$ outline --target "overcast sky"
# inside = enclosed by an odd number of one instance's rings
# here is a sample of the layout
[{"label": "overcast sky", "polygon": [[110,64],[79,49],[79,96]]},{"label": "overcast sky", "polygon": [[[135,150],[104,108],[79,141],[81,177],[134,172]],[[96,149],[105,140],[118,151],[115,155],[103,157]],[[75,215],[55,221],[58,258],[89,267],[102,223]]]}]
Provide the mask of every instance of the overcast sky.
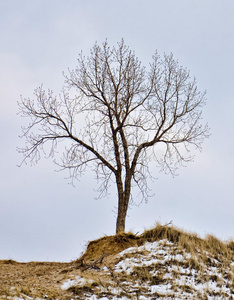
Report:
[{"label": "overcast sky", "polygon": [[212,136],[204,142],[202,153],[197,152],[194,162],[179,170],[179,176],[173,178],[169,175],[165,175],[152,166],[157,180],[150,185],[155,195],[147,202],[130,208],[127,219],[126,228],[135,232],[150,228],[158,221],[163,224],[173,220],[174,225],[187,231],[195,232],[202,236],[213,234],[224,240],[234,238],[234,140],[233,135],[234,87],[234,0],[144,0],[69,0],[63,1],[27,0],[1,0],[0,5],[0,120],[1,127],[0,140],[0,259],[14,259],[20,261],[45,260],[69,261],[80,256],[88,241],[115,233],[117,196],[114,188],[110,197],[95,201],[97,185],[91,172],[87,172],[73,188],[65,178],[67,173],[55,172],[56,166],[49,160],[42,160],[35,166],[25,165],[17,167],[23,158],[17,152],[15,147],[24,145],[24,141],[18,137],[21,133],[21,126],[27,121],[17,115],[17,101],[22,97],[32,97],[34,89],[43,83],[45,88],[50,88],[59,94],[64,81],[62,72],[76,67],[76,59],[81,49],[86,55],[96,41],[101,44],[107,38],[110,45],[115,45],[123,38],[128,46],[133,50],[145,66],[149,63],[156,49],[160,54],[172,52],[179,63],[191,71],[191,75],[196,77],[199,89],[207,92],[207,104],[203,111],[204,121],[208,121]]}]

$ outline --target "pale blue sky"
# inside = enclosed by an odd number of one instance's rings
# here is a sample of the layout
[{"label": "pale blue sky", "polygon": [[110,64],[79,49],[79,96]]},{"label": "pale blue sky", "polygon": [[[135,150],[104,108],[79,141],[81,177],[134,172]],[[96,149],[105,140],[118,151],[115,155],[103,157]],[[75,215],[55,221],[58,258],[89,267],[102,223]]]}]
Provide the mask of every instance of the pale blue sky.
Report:
[{"label": "pale blue sky", "polygon": [[0,114],[1,133],[0,162],[1,167],[0,178],[0,259],[10,258],[22,261],[37,260],[53,260],[68,261],[78,257],[88,241],[115,232],[115,208],[117,199],[115,189],[108,199],[94,200],[96,184],[94,180],[94,174],[88,172],[73,188],[64,178],[68,174],[53,172],[56,168],[50,160],[43,160],[35,167],[28,166],[17,167],[22,158],[16,151],[16,146],[22,146],[23,142],[18,137],[21,125],[26,121],[17,116],[17,102],[22,94],[25,97],[32,96],[34,89],[42,83],[56,92],[61,90],[63,83],[62,72],[75,67],[78,53],[82,50],[86,54],[97,40],[100,44],[107,38],[110,44],[115,44],[122,39],[134,50],[143,64],[147,65],[156,49],[160,54],[172,52],[182,65],[188,68],[197,79],[198,86],[201,91],[207,90],[207,104],[204,110],[204,119],[210,124],[212,136],[203,144],[203,152],[196,155],[195,162],[178,171],[179,175],[175,178],[153,171],[158,179],[151,186],[155,196],[149,199],[149,203],[129,209],[126,227],[136,232],[152,227],[156,221],[166,223],[173,219],[173,224],[186,230],[196,232],[202,236],[211,233],[225,240],[234,237],[234,150],[233,128],[234,95],[233,90],[234,68],[234,2],[230,0],[183,1],[179,0],[127,0],[96,0],[84,1],[78,0],[56,1],[35,0],[33,1],[1,0],[0,5]]}]

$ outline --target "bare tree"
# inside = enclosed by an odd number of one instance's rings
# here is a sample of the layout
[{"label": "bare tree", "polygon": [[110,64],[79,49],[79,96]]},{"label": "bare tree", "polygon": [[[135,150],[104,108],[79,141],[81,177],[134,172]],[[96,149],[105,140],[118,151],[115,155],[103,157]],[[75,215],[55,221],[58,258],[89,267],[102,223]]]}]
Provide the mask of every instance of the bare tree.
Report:
[{"label": "bare tree", "polygon": [[65,84],[62,94],[57,97],[50,91],[46,92],[41,86],[35,90],[35,100],[22,98],[19,104],[21,115],[31,118],[30,124],[22,130],[27,142],[25,148],[19,149],[24,155],[24,160],[39,161],[42,151],[47,152],[49,157],[54,157],[60,141],[65,145],[62,158],[58,164],[65,169],[69,169],[71,178],[76,178],[84,172],[88,165],[96,172],[97,179],[101,180],[100,195],[105,195],[112,181],[116,183],[118,195],[118,213],[116,227],[116,233],[124,231],[126,216],[131,196],[133,186],[138,187],[144,200],[148,197],[147,179],[150,175],[149,166],[152,160],[166,172],[174,173],[180,165],[193,159],[190,153],[191,147],[201,149],[202,142],[209,134],[208,125],[201,125],[202,115],[201,107],[205,104],[205,94],[198,91],[195,79],[191,79],[189,72],[178,64],[172,54],[161,57],[156,52],[148,70],[143,67],[133,51],[128,48],[122,40],[117,47],[110,48],[106,42],[100,46],[95,44],[90,52],[90,56],[86,57],[81,53],[78,59],[78,65],[65,76]]}]

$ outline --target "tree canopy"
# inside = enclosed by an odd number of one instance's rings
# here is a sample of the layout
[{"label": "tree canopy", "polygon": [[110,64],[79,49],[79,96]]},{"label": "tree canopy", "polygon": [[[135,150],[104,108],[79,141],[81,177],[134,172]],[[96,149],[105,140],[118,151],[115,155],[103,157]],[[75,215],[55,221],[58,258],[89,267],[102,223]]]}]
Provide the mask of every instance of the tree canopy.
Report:
[{"label": "tree canopy", "polygon": [[209,129],[207,125],[202,123],[202,108],[205,103],[205,93],[198,90],[195,78],[191,78],[188,70],[180,65],[171,54],[160,57],[156,51],[148,68],[144,67],[134,53],[123,40],[114,47],[110,47],[106,41],[100,46],[96,43],[91,50],[89,56],[79,55],[76,68],[69,71],[65,78],[65,83],[61,95],[55,96],[50,89],[47,93],[42,86],[36,89],[34,99],[22,98],[19,104],[21,115],[31,118],[31,122],[23,130],[23,135],[27,141],[24,149],[19,149],[24,155],[24,160],[30,160],[35,163],[40,159],[41,153],[46,152],[48,156],[54,158],[60,142],[64,145],[63,151],[59,153],[60,160],[54,161],[64,169],[68,169],[73,179],[82,174],[89,165],[96,174],[97,179],[101,181],[100,190],[100,195],[105,195],[111,182],[116,184],[118,195],[118,213],[116,227],[117,233],[125,230],[125,221],[133,187],[136,186],[141,192],[143,199],[147,199],[148,195],[147,179],[151,176],[150,167],[159,166],[163,171],[175,174],[178,167],[194,159],[190,151],[194,148],[200,149],[205,138],[209,136]]}]

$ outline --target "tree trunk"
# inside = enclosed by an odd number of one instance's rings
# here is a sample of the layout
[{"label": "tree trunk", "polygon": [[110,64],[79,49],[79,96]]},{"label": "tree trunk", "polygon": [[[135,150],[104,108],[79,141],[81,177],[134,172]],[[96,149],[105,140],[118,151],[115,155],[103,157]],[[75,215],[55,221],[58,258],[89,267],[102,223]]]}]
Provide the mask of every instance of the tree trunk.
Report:
[{"label": "tree trunk", "polygon": [[131,174],[129,169],[127,170],[125,180],[124,186],[123,187],[123,182],[121,176],[121,164],[119,170],[116,174],[116,179],[118,195],[118,213],[116,225],[116,234],[120,233],[121,232],[125,232],[125,225],[127,212],[130,198],[131,190]]},{"label": "tree trunk", "polygon": [[125,232],[125,225],[127,212],[126,205],[123,200],[125,200],[126,199],[122,199],[122,201],[119,201],[118,213],[116,225],[116,234],[120,233],[121,232]]},{"label": "tree trunk", "polygon": [[116,234],[120,233],[121,232],[125,232],[125,227],[127,212],[130,198],[131,184],[131,178],[129,175],[127,179],[126,177],[125,186],[125,191],[122,192],[122,194],[119,190],[118,197],[119,195],[118,204],[118,213],[116,225]]}]

